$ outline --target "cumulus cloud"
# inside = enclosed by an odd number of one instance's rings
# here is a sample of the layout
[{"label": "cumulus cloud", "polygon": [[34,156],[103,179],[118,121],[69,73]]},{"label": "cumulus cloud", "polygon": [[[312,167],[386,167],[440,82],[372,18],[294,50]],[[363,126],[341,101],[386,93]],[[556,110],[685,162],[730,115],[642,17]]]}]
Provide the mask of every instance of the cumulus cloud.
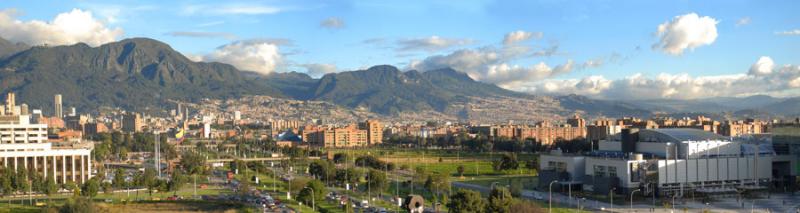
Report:
[{"label": "cumulus cloud", "polygon": [[330,17],[320,22],[320,27],[331,29],[341,29],[345,27],[345,23],[342,19],[335,17]]},{"label": "cumulus cloud", "polygon": [[473,40],[467,39],[445,38],[433,35],[429,37],[424,38],[402,39],[396,42],[398,52],[399,51],[415,51],[422,50],[431,52],[436,51],[448,49],[452,47],[466,45],[471,44]]},{"label": "cumulus cloud", "polygon": [[243,41],[237,41],[218,47],[211,53],[202,57],[203,61],[213,61],[231,64],[241,70],[252,71],[263,74],[268,74],[274,71],[277,66],[282,62],[283,58],[279,50],[279,46],[280,45],[263,40],[247,40]]},{"label": "cumulus cloud", "polygon": [[532,38],[534,38],[539,39],[543,37],[543,33],[539,32],[528,32],[520,30],[518,31],[511,32],[507,34],[506,34],[503,40],[503,44],[508,45],[512,45],[516,43],[528,40]]},{"label": "cumulus cloud", "polygon": [[759,58],[757,62],[750,67],[749,72],[748,74],[752,75],[757,76],[767,75],[771,73],[774,68],[774,61],[769,57],[763,56]]},{"label": "cumulus cloud", "polygon": [[302,64],[299,66],[306,68],[306,73],[312,76],[317,77],[330,73],[333,73],[337,71],[337,68],[335,64],[312,63],[311,63],[307,64]]},{"label": "cumulus cloud", "polygon": [[528,45],[520,45],[518,42],[537,37],[536,33],[518,31],[507,34],[502,41],[503,45],[495,46],[488,46],[466,49],[459,49],[447,54],[432,55],[420,60],[411,60],[407,65],[406,69],[425,71],[439,69],[448,67],[467,74],[473,79],[493,84],[510,89],[519,89],[534,82],[552,78],[577,70],[601,66],[603,61],[595,60],[578,63],[571,60],[566,60],[561,64],[550,64],[531,60],[536,57],[555,55],[558,51],[558,44],[543,48],[538,48]]},{"label": "cumulus cloud", "polygon": [[528,67],[516,65],[509,65],[504,63],[496,65],[490,65],[487,72],[483,73],[475,73],[478,74],[475,78],[486,82],[495,83],[499,86],[506,88],[517,88],[521,85],[529,82],[546,79],[562,74],[573,71],[574,61],[567,61],[566,63],[553,67],[549,66],[543,62]]},{"label": "cumulus cloud", "polygon": [[750,24],[752,20],[751,19],[750,17],[743,17],[738,20],[737,21],[735,25],[738,27],[738,26],[742,26]]},{"label": "cumulus cloud", "polygon": [[95,18],[91,12],[78,9],[74,9],[68,12],[58,14],[52,21],[47,22],[38,20],[22,21],[15,18],[18,14],[16,10],[12,9],[0,11],[0,37],[16,42],[22,42],[33,45],[40,45],[44,44],[53,45],[68,45],[82,42],[92,46],[96,46],[117,40],[117,38],[123,35],[123,30],[119,28],[109,28],[101,21]]},{"label": "cumulus cloud", "polygon": [[700,17],[696,12],[683,15],[677,16],[671,20],[659,25],[656,34],[659,38],[659,42],[653,45],[654,49],[659,49],[668,54],[675,55],[681,55],[687,49],[692,50],[698,47],[712,44],[718,36],[716,26],[718,21],[711,17],[707,16]]},{"label": "cumulus cloud", "polygon": [[635,74],[622,79],[610,80],[600,76],[591,76],[580,79],[574,79],[548,80],[524,86],[520,90],[538,93],[555,94],[577,94],[600,98],[627,99],[691,99],[713,97],[720,97],[762,94],[784,94],[788,91],[797,91],[800,87],[800,66],[794,65],[784,65],[780,67],[774,67],[772,60],[767,57],[761,57],[756,63],[751,66],[751,70],[746,74],[723,75],[713,76],[692,76],[688,74],[671,74],[663,73],[653,77],[649,77],[642,74]]},{"label": "cumulus cloud", "polygon": [[165,34],[167,35],[179,37],[185,37],[206,38],[222,38],[232,40],[237,38],[237,36],[231,33],[219,32],[211,32],[191,31],[176,31],[167,33]]},{"label": "cumulus cloud", "polygon": [[791,30],[778,32],[774,33],[777,35],[794,36],[796,36],[800,35],[800,29],[793,29],[795,30]]},{"label": "cumulus cloud", "polygon": [[474,49],[462,49],[446,55],[436,55],[428,57],[423,60],[413,61],[409,64],[409,69],[414,69],[423,71],[449,67],[467,74],[473,79],[489,83],[493,83],[506,88],[515,88],[524,83],[546,79],[572,71],[575,67],[574,62],[570,60],[563,64],[552,67],[542,62],[534,64],[530,66],[514,65],[511,64],[512,59],[520,57],[528,53],[505,49],[496,49],[489,47]]}]

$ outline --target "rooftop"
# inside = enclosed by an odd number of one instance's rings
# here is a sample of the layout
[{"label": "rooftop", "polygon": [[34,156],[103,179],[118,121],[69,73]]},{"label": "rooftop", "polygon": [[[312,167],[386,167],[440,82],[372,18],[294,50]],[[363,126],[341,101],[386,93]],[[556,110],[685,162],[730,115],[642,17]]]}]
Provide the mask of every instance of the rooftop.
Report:
[{"label": "rooftop", "polygon": [[639,131],[639,136],[641,141],[662,142],[669,142],[678,143],[686,141],[697,141],[720,140],[729,140],[727,137],[710,132],[705,131],[697,129],[683,128],[666,128],[664,129],[643,129]]}]

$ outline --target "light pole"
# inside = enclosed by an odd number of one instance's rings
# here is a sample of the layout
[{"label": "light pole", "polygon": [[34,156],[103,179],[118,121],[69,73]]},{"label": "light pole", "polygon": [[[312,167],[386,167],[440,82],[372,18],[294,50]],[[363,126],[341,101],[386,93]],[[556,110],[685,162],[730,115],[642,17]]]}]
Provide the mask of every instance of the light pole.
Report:
[{"label": "light pole", "polygon": [[675,205],[675,199],[677,195],[675,194],[673,194],[672,198],[672,202],[671,206],[674,213]]},{"label": "light pole", "polygon": [[304,189],[307,189],[311,190],[312,200],[312,209],[315,213],[316,212],[315,207],[315,199],[314,195],[315,197],[314,193],[315,195],[313,188],[308,187],[304,187]]},{"label": "light pole", "polygon": [[552,185],[553,183],[557,183],[558,181],[559,180],[554,180],[550,182],[549,187],[549,208],[548,212],[552,213]]},{"label": "light pole", "polygon": [[613,198],[614,192],[616,188],[615,187],[610,189],[612,190],[608,193],[610,193],[610,208],[608,209],[613,209]]},{"label": "light pole", "polygon": [[631,193],[630,202],[630,209],[632,213],[633,210],[633,196],[635,192],[640,191],[642,190],[639,189],[635,189],[637,190],[633,190]]}]

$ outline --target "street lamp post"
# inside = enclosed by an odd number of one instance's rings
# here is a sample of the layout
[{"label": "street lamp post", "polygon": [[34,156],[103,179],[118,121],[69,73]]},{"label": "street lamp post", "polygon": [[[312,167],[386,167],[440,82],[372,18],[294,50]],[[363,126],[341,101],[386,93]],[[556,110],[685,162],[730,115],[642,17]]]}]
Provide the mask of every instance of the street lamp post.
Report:
[{"label": "street lamp post", "polygon": [[630,202],[630,210],[633,211],[633,197],[635,192],[640,191],[642,190],[638,189],[635,189],[637,190],[633,190],[631,193]]},{"label": "street lamp post", "polygon": [[550,182],[549,187],[549,208],[548,212],[552,213],[552,185],[553,183],[557,183],[558,181],[559,180],[554,180]]},{"label": "street lamp post", "polygon": [[613,187],[610,192],[610,208],[608,209],[613,209],[613,198],[614,192],[616,188],[614,187]]},{"label": "street lamp post", "polygon": [[315,197],[314,193],[315,195],[313,188],[307,187],[303,187],[308,189],[311,190],[312,200],[312,209],[315,213],[316,212],[315,207]]}]

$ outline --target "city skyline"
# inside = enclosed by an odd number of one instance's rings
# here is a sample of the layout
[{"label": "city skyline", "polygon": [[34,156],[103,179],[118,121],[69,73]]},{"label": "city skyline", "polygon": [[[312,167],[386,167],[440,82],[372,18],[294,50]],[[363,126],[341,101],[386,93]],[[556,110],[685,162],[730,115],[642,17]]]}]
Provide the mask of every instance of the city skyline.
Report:
[{"label": "city skyline", "polygon": [[790,0],[766,3],[750,1],[724,2],[668,2],[664,3],[543,1],[531,2],[464,1],[460,2],[372,2],[368,1],[332,2],[237,1],[222,3],[200,1],[190,2],[120,2],[111,4],[92,1],[60,2],[53,4],[24,1],[8,1],[0,4],[0,36],[13,42],[23,42],[34,45],[63,45],[84,42],[92,46],[134,37],[147,37],[163,41],[193,60],[230,63],[241,70],[250,70],[264,74],[276,72],[299,71],[318,77],[324,73],[356,70],[379,64],[391,64],[403,70],[416,69],[424,71],[447,66],[468,74],[475,79],[513,90],[541,94],[578,94],[601,99],[687,99],[765,94],[782,97],[800,96],[800,71],[797,54],[790,50],[798,48],[798,15],[790,11],[798,5]]}]

